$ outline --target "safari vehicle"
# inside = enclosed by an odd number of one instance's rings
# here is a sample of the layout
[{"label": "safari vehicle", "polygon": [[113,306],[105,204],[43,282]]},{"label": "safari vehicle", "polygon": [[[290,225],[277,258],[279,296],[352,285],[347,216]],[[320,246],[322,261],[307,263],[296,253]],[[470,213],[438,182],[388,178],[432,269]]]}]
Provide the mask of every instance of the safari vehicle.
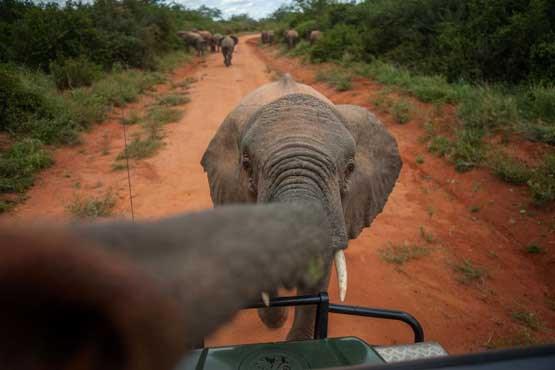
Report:
[{"label": "safari vehicle", "polygon": [[[240,345],[211,348],[199,348],[190,353],[175,370],[293,370],[335,368],[360,370],[367,369],[423,370],[430,369],[450,369],[454,370],[473,369],[504,370],[508,369],[549,370],[555,369],[555,345],[550,345],[491,351],[465,355],[450,356],[439,343],[425,341],[423,328],[413,316],[406,312],[344,305],[330,303],[327,292],[313,296],[279,297],[270,299],[269,307],[312,305],[318,306],[313,340]],[[414,343],[388,346],[371,345],[356,337],[327,338],[329,313],[336,314],[360,316],[378,319],[401,321],[409,325],[414,334]],[[264,308],[265,304],[261,302],[248,305],[245,309]]]}]

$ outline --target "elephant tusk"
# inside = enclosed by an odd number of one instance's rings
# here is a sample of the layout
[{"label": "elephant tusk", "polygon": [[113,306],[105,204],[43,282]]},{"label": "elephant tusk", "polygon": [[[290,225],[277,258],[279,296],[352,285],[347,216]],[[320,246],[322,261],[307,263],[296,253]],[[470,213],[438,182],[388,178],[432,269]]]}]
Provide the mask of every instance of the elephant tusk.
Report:
[{"label": "elephant tusk", "polygon": [[334,258],[337,275],[340,301],[343,302],[345,299],[347,291],[347,269],[345,257],[343,250],[339,250],[335,253]]},{"label": "elephant tusk", "polygon": [[270,305],[270,298],[268,293],[266,292],[262,292],[261,295],[262,300],[266,307],[269,307]]}]

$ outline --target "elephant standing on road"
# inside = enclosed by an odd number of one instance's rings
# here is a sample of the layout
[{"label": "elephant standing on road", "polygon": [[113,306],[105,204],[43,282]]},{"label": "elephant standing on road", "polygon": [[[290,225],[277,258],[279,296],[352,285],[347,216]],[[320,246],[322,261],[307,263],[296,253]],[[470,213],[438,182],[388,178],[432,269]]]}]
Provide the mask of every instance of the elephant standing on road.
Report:
[{"label": "elephant standing on road", "polygon": [[0,227],[0,308],[0,356],[2,369],[16,370],[116,370],[173,370],[191,347],[231,318],[233,314],[247,304],[260,301],[260,293],[277,285],[292,288],[309,284],[309,255],[323,253],[330,236],[326,231],[326,219],[321,209],[278,204],[268,205],[223,207],[219,209],[169,218],[155,222],[114,222],[92,225],[75,225],[71,227]]},{"label": "elephant standing on road", "polygon": [[[336,264],[340,298],[344,299],[347,288],[347,270],[343,249],[347,248],[348,240],[356,238],[363,228],[367,227],[382,210],[399,174],[402,164],[396,142],[374,115],[361,107],[349,105],[336,105],[307,85],[297,83],[287,74],[280,81],[262,86],[245,97],[226,118],[211,141],[203,156],[201,163],[208,176],[212,200],[215,205],[238,203],[282,203],[321,207],[326,215],[331,228],[332,240],[325,255],[314,256],[315,277],[313,286],[299,289],[298,295],[313,294],[327,290],[332,262]],[[315,315],[315,307],[296,307],[294,324],[288,336],[291,341],[312,338]],[[272,308],[258,311],[261,318],[268,327],[279,327],[286,321],[287,311],[283,308]],[[276,286],[269,294],[273,296],[277,294]]]},{"label": "elephant standing on road", "polygon": [[287,43],[289,49],[291,49],[295,47],[298,41],[299,37],[298,32],[294,30],[291,29],[285,32],[285,39]]},{"label": "elephant standing on road", "polygon": [[198,31],[198,33],[204,40],[207,46],[209,46],[211,50],[211,52],[215,52],[215,48],[213,36],[211,32],[207,31]]},{"label": "elephant standing on road", "polygon": [[198,56],[202,56],[206,48],[206,43],[204,39],[198,33],[186,31],[180,31],[176,33],[186,44],[187,48],[192,47],[196,50]]},{"label": "elephant standing on road", "polygon": [[309,38],[310,44],[312,45],[322,38],[322,32],[317,30],[311,31]]},{"label": "elephant standing on road", "polygon": [[237,37],[233,36],[225,36],[221,42],[221,50],[224,57],[224,63],[226,67],[229,67],[232,63],[232,58],[235,47],[238,42],[238,41]]},{"label": "elephant standing on road", "polygon": [[218,33],[217,33],[213,35],[213,41],[215,46],[216,52],[220,52],[221,45],[222,39],[223,41],[224,36]]}]

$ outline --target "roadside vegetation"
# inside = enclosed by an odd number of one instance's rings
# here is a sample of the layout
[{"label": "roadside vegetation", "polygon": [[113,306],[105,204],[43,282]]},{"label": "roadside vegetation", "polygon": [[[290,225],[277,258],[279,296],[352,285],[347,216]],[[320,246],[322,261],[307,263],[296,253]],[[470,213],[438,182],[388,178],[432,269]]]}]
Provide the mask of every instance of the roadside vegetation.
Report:
[{"label": "roadside vegetation", "polygon": [[[326,81],[337,88],[337,76],[355,74],[375,80],[386,86],[387,91],[373,101],[376,108],[391,113],[394,120],[401,124],[409,122],[413,114],[408,97],[432,104],[438,108],[453,104],[455,114],[442,129],[426,134],[429,151],[446,158],[462,173],[477,167],[491,168],[492,172],[508,183],[527,185],[534,203],[542,205],[555,200],[555,176],[552,149],[542,158],[526,163],[505,153],[499,154],[500,148],[524,140],[555,146],[555,16],[555,3],[548,0],[522,0],[499,2],[480,0],[384,0],[347,3],[328,1],[295,0],[289,5],[283,6],[262,22],[262,29],[273,29],[279,39],[289,27],[296,29],[303,41],[287,53],[314,63],[329,62],[336,64],[331,73],[320,73],[317,79]],[[312,45],[306,41],[312,29],[323,31],[323,37]],[[387,98],[390,92],[408,96],[396,102]],[[503,137],[502,144],[492,145],[492,138]]]},{"label": "roadside vegetation", "polygon": [[[24,193],[33,183],[36,172],[52,164],[51,150],[56,146],[79,144],[80,133],[97,123],[104,121],[114,107],[121,107],[136,100],[138,96],[165,80],[165,74],[191,58],[176,34],[178,30],[195,28],[237,32],[255,28],[257,22],[245,15],[238,15],[224,21],[219,10],[204,6],[192,11],[180,5],[157,2],[142,2],[137,0],[117,1],[68,2],[64,4],[56,2],[34,2],[18,0],[7,0],[0,3],[0,112],[0,213],[8,210],[24,197]],[[121,124],[134,124],[159,118],[166,121],[174,121],[178,115],[165,107],[187,103],[187,96],[173,94],[159,101],[159,108],[149,111],[149,117],[129,116]],[[136,147],[144,141],[131,142]]]}]

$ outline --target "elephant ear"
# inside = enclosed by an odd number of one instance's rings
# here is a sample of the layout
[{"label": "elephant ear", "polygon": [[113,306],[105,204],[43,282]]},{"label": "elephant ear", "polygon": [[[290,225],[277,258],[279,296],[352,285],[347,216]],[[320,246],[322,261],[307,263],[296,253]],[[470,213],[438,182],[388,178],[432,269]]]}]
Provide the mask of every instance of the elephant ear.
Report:
[{"label": "elephant ear", "polygon": [[346,127],[352,135],[356,144],[355,169],[351,176],[349,190],[342,202],[345,215],[346,228],[350,239],[356,238],[364,228],[369,226],[377,215],[381,212],[393,188],[401,170],[402,163],[396,141],[376,117],[365,109],[358,106],[348,105],[337,105],[336,107],[345,120]]},{"label": "elephant ear", "polygon": [[235,114],[231,113],[224,121],[211,141],[202,158],[201,163],[208,177],[211,197],[215,206],[218,205],[249,202],[248,185],[248,179],[242,173],[240,163],[240,155],[239,151],[240,139],[240,128]]}]

